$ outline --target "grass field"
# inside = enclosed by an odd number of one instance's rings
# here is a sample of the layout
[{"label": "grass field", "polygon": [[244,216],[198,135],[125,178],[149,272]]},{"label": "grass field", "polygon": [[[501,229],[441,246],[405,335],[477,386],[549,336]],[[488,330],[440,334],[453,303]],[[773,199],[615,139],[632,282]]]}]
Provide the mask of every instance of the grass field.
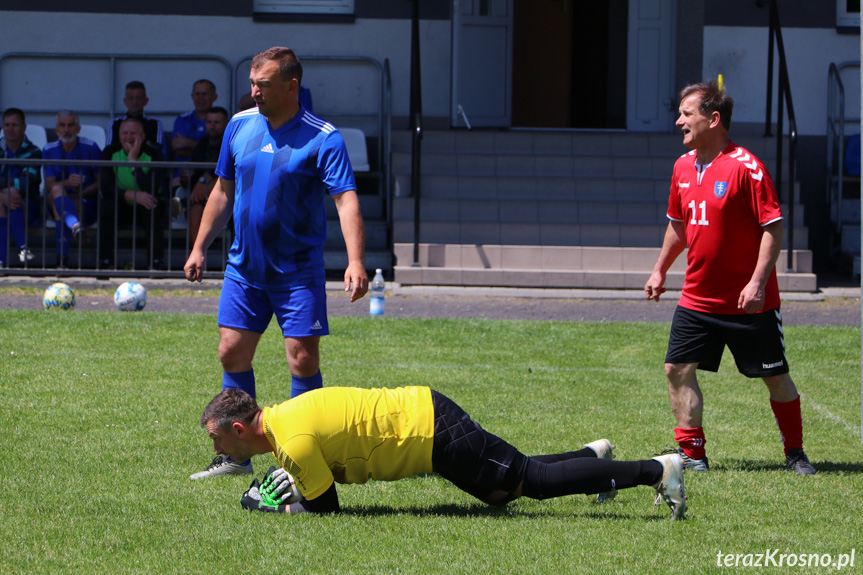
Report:
[{"label": "grass field", "polygon": [[[227,477],[192,483],[187,477],[210,462],[213,446],[197,422],[203,406],[220,390],[221,372],[216,353],[218,336],[214,316],[148,313],[0,311],[0,369],[3,397],[0,417],[0,573],[711,573],[736,569],[716,566],[718,553],[855,554],[855,565],[841,572],[863,572],[863,452],[860,435],[860,329],[792,326],[786,329],[791,371],[803,396],[805,444],[819,475],[804,478],[784,471],[779,438],[763,385],[739,377],[729,355],[718,374],[702,374],[711,472],[687,475],[688,519],[671,523],[665,505],[653,515],[653,490],[645,487],[624,491],[612,502],[599,506],[583,495],[544,501],[521,499],[503,509],[487,507],[435,476],[339,487],[343,513],[337,516],[280,516],[243,512],[238,503],[251,478]],[[671,443],[673,426],[662,369],[668,326],[659,324],[521,322],[502,320],[435,320],[331,318],[332,334],[322,341],[322,369],[326,386],[429,385],[453,398],[484,426],[530,454],[571,450],[602,436],[613,440],[619,459],[643,459]],[[288,398],[289,378],[281,336],[271,327],[262,342],[255,363],[259,402],[268,405]],[[785,567],[760,568],[760,572],[832,572],[833,567]],[[275,459],[259,456],[253,460],[259,478]]]}]

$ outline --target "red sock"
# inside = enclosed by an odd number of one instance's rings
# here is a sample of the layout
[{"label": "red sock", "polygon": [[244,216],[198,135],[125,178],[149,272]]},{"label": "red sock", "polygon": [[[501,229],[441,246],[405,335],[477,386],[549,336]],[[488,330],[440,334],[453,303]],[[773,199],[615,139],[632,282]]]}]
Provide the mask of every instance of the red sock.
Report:
[{"label": "red sock", "polygon": [[803,432],[802,427],[802,420],[800,402],[800,396],[790,402],[778,402],[770,400],[771,407],[775,416],[776,421],[779,428],[786,456],[788,455],[790,449],[802,449]]},{"label": "red sock", "polygon": [[705,448],[706,440],[704,434],[703,427],[695,428],[674,428],[675,436],[675,441],[683,448],[684,454],[692,459],[697,460],[704,458],[705,454]]}]

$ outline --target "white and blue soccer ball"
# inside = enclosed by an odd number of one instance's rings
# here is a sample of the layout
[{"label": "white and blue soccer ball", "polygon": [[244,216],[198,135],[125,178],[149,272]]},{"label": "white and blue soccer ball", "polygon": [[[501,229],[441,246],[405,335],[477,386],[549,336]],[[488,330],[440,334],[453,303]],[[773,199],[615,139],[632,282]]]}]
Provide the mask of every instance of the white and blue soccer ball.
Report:
[{"label": "white and blue soccer ball", "polygon": [[43,305],[47,311],[55,309],[62,310],[69,310],[74,309],[76,302],[76,297],[73,290],[65,283],[58,282],[53,284],[45,290],[43,297]]},{"label": "white and blue soccer ball", "polygon": [[121,284],[116,290],[114,296],[114,302],[118,310],[123,311],[140,311],[145,307],[147,299],[147,292],[143,285],[134,281],[129,281]]}]

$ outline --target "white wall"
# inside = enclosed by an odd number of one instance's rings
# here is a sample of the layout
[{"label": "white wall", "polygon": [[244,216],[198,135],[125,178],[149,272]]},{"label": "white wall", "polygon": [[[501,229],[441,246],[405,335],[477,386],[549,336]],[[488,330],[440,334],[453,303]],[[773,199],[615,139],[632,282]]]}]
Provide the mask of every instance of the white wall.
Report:
[{"label": "white wall", "polygon": [[[832,29],[789,28],[782,31],[787,58],[792,97],[800,135],[826,135],[827,79],[829,64],[860,60],[860,35],[839,35]],[[706,27],[704,33],[704,50],[703,73],[706,79],[722,74],[729,93],[735,101],[733,122],[764,123],[767,88],[766,74],[768,54],[768,33],[766,29],[746,27]],[[845,86],[848,112],[859,119],[860,101],[860,74],[858,70],[842,75]],[[774,111],[772,117],[776,122],[775,103],[778,86],[778,58],[774,55]]]},{"label": "white wall", "polygon": [[[4,53],[14,52],[128,54],[203,54],[223,57],[234,67],[242,60],[272,45],[285,45],[294,49],[301,58],[313,56],[367,56],[382,62],[389,57],[393,80],[393,114],[407,117],[409,110],[410,45],[410,20],[360,19],[353,24],[255,23],[250,18],[20,12],[2,12],[0,31]],[[72,64],[36,60],[25,62],[8,60],[0,69],[0,108],[12,106],[35,109],[101,109],[110,106],[108,65],[92,61]],[[146,63],[128,62],[118,67],[116,109],[122,110],[122,86],[132,78],[145,81],[150,99],[149,111],[191,110],[191,83],[201,77],[213,78],[222,97],[218,104],[228,104],[227,74],[215,63]],[[373,67],[338,67],[310,62],[305,67],[304,83],[312,89],[315,110],[325,116],[330,110],[373,110],[378,93]],[[449,21],[422,21],[421,28],[424,113],[428,116],[449,117],[451,27]],[[54,126],[51,116],[28,117],[28,121]],[[247,67],[240,72],[238,92],[247,86]]]}]

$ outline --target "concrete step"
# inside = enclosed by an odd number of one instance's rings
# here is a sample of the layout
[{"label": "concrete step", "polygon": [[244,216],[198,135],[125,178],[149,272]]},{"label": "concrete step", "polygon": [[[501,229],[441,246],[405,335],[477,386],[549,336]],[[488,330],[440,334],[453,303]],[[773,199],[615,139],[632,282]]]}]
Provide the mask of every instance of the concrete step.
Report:
[{"label": "concrete step", "polygon": [[[660,248],[631,248],[540,246],[420,244],[418,266],[413,265],[413,244],[395,244],[395,281],[404,285],[446,285],[609,289],[642,289],[660,252]],[[817,288],[816,276],[812,272],[812,253],[807,250],[794,250],[795,271],[787,271],[787,253],[783,252],[777,264],[777,272],[781,291],[815,292]],[[666,285],[670,289],[680,289],[684,283],[685,254],[679,257],[669,271]]]},{"label": "concrete step", "polygon": [[[598,246],[619,247],[654,247],[661,246],[668,223],[656,224],[575,223],[514,223],[497,221],[473,221],[472,222],[445,221],[422,221],[420,228],[420,241],[424,243],[454,243],[478,245],[500,244],[513,245],[535,245],[539,247],[572,246],[594,247]],[[414,226],[412,221],[397,221],[393,224],[393,241],[397,243],[409,243],[414,241]],[[795,249],[808,249],[808,227],[796,227],[794,233]],[[787,233],[782,245],[787,245]]]}]

